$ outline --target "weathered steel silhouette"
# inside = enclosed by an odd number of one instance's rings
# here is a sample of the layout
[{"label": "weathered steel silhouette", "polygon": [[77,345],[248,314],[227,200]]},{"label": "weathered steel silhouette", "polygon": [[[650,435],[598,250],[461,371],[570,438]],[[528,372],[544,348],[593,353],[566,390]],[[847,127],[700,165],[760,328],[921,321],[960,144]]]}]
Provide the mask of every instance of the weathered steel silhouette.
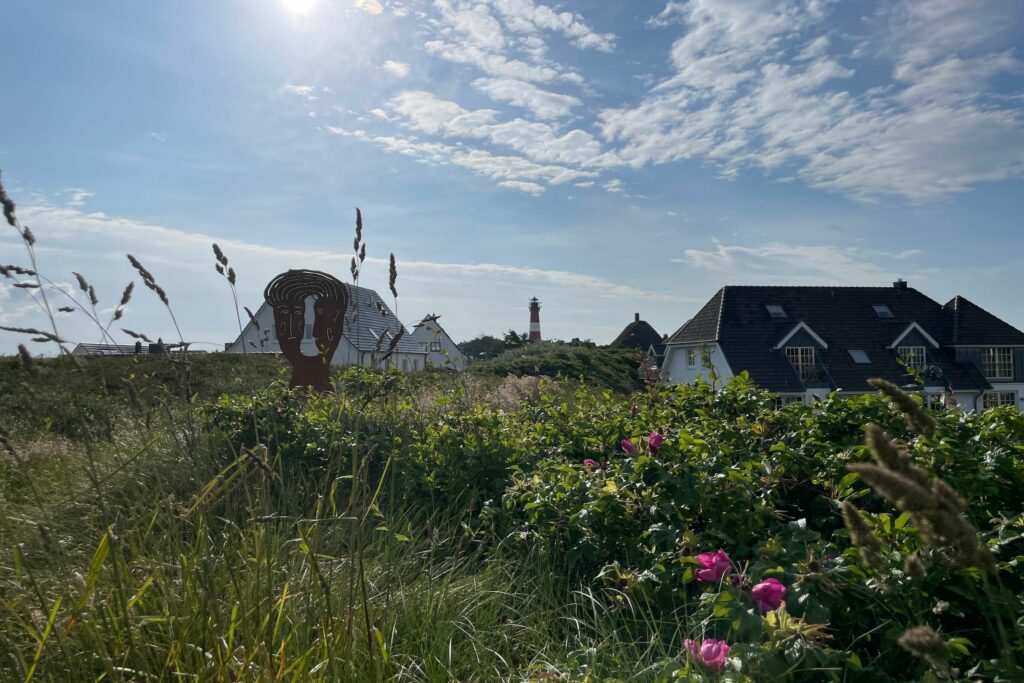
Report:
[{"label": "weathered steel silhouette", "polygon": [[[282,353],[292,366],[291,387],[309,387],[319,391],[331,391],[330,370],[331,360],[342,338],[344,317],[351,298],[348,289],[341,281],[326,273],[309,270],[289,270],[274,278],[266,287],[264,296],[274,315],[276,336]],[[313,296],[314,319],[311,333],[318,351],[316,355],[306,356],[301,349],[306,327],[306,300]]]}]

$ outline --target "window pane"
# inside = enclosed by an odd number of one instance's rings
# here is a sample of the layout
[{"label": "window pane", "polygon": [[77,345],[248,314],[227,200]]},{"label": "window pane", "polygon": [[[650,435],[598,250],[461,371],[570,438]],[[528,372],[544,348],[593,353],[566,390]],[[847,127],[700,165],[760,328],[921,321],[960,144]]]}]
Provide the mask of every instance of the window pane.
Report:
[{"label": "window pane", "polygon": [[870,364],[871,362],[870,358],[866,352],[861,349],[850,349],[849,353],[853,361],[858,364]]},{"label": "window pane", "polygon": [[775,304],[767,304],[766,308],[771,318],[786,318],[787,316],[785,310],[781,305]]}]

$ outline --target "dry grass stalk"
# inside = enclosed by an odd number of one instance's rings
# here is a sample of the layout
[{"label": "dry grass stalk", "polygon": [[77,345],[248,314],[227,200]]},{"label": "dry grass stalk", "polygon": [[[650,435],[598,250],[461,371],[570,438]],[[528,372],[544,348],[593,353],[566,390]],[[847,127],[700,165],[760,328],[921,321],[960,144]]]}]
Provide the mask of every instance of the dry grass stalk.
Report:
[{"label": "dry grass stalk", "polygon": [[910,429],[926,436],[933,436],[937,428],[937,421],[925,411],[923,407],[910,395],[891,382],[879,378],[869,379],[869,383],[889,398],[901,411]]},{"label": "dry grass stalk", "polygon": [[849,501],[844,501],[841,506],[841,511],[845,526],[849,530],[852,542],[859,548],[861,556],[867,566],[877,572],[881,572],[887,566],[883,554],[883,545],[862,515],[859,509]]},{"label": "dry grass stalk", "polygon": [[898,639],[899,645],[908,652],[918,657],[925,659],[931,664],[939,668],[944,668],[948,658],[948,649],[945,642],[937,632],[929,626],[919,626],[906,630]]},{"label": "dry grass stalk", "polygon": [[864,481],[900,511],[910,516],[922,539],[946,564],[957,567],[979,566],[989,574],[995,574],[997,568],[991,553],[980,543],[977,530],[965,516],[967,503],[948,483],[936,476],[929,482],[921,469],[909,463],[909,459],[885,433],[876,427],[868,430],[869,438],[868,443],[877,464],[857,463],[849,466],[850,470],[858,473]]},{"label": "dry grass stalk", "polygon": [[19,355],[23,369],[29,374],[31,375],[35,373],[35,369],[32,356],[28,350],[23,344],[19,344],[18,349]]}]

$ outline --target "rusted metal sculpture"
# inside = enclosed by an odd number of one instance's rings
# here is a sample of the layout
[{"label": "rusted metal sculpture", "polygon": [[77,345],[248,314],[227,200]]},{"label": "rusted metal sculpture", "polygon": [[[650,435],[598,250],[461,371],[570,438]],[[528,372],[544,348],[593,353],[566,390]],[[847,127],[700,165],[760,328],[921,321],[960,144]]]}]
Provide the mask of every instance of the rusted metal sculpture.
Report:
[{"label": "rusted metal sculpture", "polygon": [[[331,360],[342,338],[344,318],[351,298],[348,289],[341,281],[326,273],[309,270],[290,270],[275,277],[266,287],[264,296],[274,315],[276,336],[282,353],[292,366],[291,387],[309,387],[318,391],[331,391],[330,370]],[[306,327],[306,302],[312,296],[314,300],[313,307],[315,317],[311,329],[317,351],[315,355],[306,356],[301,349]]]}]

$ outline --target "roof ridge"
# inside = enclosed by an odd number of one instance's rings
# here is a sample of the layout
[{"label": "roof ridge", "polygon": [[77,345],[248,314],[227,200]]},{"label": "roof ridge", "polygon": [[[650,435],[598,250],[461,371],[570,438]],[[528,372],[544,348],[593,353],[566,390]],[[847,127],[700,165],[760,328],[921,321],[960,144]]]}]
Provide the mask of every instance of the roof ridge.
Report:
[{"label": "roof ridge", "polygon": [[724,286],[720,289],[721,297],[719,303],[719,308],[715,331],[715,341],[721,341],[721,326],[725,304],[726,291],[729,286]]}]

